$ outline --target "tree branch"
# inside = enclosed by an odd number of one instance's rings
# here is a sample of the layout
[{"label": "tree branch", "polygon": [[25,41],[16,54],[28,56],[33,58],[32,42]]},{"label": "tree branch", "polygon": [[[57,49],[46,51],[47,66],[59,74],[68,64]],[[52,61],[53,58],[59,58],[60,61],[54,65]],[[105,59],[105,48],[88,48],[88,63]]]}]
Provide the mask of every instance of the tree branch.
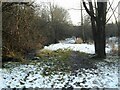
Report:
[{"label": "tree branch", "polygon": [[[115,12],[119,4],[115,7],[114,11],[113,9],[112,9],[113,13],[111,15],[106,21],[106,23],[111,19],[112,15],[114,15]],[[113,8],[111,6],[109,7]]]},{"label": "tree branch", "polygon": [[[109,13],[107,12],[111,9],[110,8],[113,4],[114,0],[113,0],[111,4],[108,5],[110,5],[108,9],[107,8],[106,13]],[[108,1],[110,4],[109,0]]]},{"label": "tree branch", "polygon": [[[116,23],[118,27],[119,26],[118,23],[117,19],[115,15],[115,13],[111,5],[110,6],[110,1],[109,3],[110,7],[113,12],[113,13],[115,20]],[[117,6],[118,6],[118,5],[117,4]]]},{"label": "tree branch", "polygon": [[3,12],[8,10],[12,9],[12,6],[16,4],[23,5],[30,6],[34,8],[33,3],[35,2],[28,3],[30,2],[3,2],[2,6],[2,10]]},{"label": "tree branch", "polygon": [[[96,20],[96,17],[94,16],[94,12],[91,11],[91,9],[90,11],[86,5],[85,1],[83,0],[83,5],[86,11],[90,16]],[[92,3],[93,2],[89,2],[89,6],[91,7]]]},{"label": "tree branch", "polygon": [[[66,9],[69,10],[82,10],[79,8],[69,8],[71,9]],[[86,9],[81,9],[84,10]]]}]

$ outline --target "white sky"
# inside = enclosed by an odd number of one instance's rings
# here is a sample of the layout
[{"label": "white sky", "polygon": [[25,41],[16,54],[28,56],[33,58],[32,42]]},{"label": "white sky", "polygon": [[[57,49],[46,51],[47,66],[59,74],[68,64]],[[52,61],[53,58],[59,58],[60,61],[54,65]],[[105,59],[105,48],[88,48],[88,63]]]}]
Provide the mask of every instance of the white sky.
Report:
[{"label": "white sky", "polygon": [[[80,24],[81,20],[81,11],[79,10],[74,10],[72,9],[71,8],[81,9],[80,8],[80,0],[35,0],[36,2],[36,3],[40,4],[38,3],[45,2],[49,2],[53,3],[53,1],[55,5],[56,4],[59,6],[64,8],[65,10],[66,8],[68,11],[69,12],[70,16],[71,19],[73,24],[76,25]],[[114,0],[114,2],[112,6],[113,7],[115,8],[120,0]],[[112,19],[108,22],[115,22],[114,17],[112,17]],[[118,8],[116,11],[116,16],[119,16],[117,15],[118,11]],[[108,13],[108,16],[106,17],[108,17],[113,13]],[[85,11],[83,12],[86,16],[88,14],[85,14]],[[108,0],[111,2],[112,2],[112,0]],[[70,11],[67,9],[69,9],[71,9]]]}]

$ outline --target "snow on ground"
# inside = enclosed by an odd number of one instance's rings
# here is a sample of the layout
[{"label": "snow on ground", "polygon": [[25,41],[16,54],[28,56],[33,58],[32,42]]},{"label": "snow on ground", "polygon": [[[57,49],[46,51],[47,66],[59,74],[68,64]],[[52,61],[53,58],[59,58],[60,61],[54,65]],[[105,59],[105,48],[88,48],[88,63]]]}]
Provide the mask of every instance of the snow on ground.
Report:
[{"label": "snow on ground", "polygon": [[116,37],[109,37],[108,40],[115,43],[116,42],[118,42],[118,38]]},{"label": "snow on ground", "polygon": [[0,73],[3,78],[2,81],[0,77],[0,88],[24,88],[22,87],[28,88],[32,87],[33,88],[39,87],[40,88],[59,88],[72,86],[74,88],[92,88],[96,87],[101,88],[118,88],[118,70],[117,66],[113,64],[109,65],[106,65],[106,63],[102,63],[98,64],[98,69],[84,69],[77,70],[75,75],[71,73],[67,73],[59,72],[56,74],[55,74],[48,76],[44,76],[42,75],[43,69],[44,68],[40,66],[38,62],[37,64],[33,65],[20,65],[20,66],[9,69],[6,69],[0,70]]},{"label": "snow on ground", "polygon": [[49,46],[45,46],[44,49],[52,50],[65,49],[70,49],[74,51],[79,51],[83,52],[92,53],[92,55],[95,51],[94,50],[94,45],[82,44],[68,44],[60,43],[56,43],[58,44],[53,44]]},{"label": "snow on ground", "polygon": [[[58,43],[56,44],[52,44],[48,46],[45,46],[44,49],[51,50],[65,49],[70,49],[74,51],[78,51],[87,53],[94,54],[95,52],[94,48],[94,44],[90,44],[92,45],[86,43],[82,44],[68,44],[62,43]],[[106,53],[110,53],[110,52],[112,48],[109,46],[107,47],[106,48]]]},{"label": "snow on ground", "polygon": [[[80,68],[80,70],[76,71],[76,75],[74,75],[71,73],[67,73],[59,72],[55,74],[48,76],[44,76],[42,75],[43,71],[43,66],[39,65],[41,63],[38,63],[34,65],[20,65],[13,68],[12,67],[8,69],[0,69],[0,89],[3,88],[21,88],[25,87],[28,88],[32,87],[33,88],[37,87],[42,88],[59,88],[71,86],[74,88],[91,88],[95,87],[102,88],[118,88],[118,69],[117,62],[109,65],[104,62],[104,63],[97,63],[98,69],[84,69],[83,67],[82,72]],[[87,43],[81,44],[72,44],[58,43],[56,44],[52,44],[49,46],[45,46],[44,49],[52,50],[63,49],[70,49],[74,51],[78,51],[88,53],[94,54],[95,53],[94,46],[93,44],[85,44]],[[108,54],[111,50],[112,49],[110,45],[107,45],[106,47],[106,51]],[[108,59],[105,61],[109,61]],[[10,63],[7,65],[11,65]],[[112,62],[114,61],[113,59]]]},{"label": "snow on ground", "polygon": [[[68,38],[67,42],[66,40],[62,40],[62,42],[56,44],[52,44],[48,46],[45,46],[44,49],[51,50],[66,49],[70,49],[74,51],[78,51],[87,53],[94,54],[95,53],[94,44],[89,44],[85,43],[81,44],[73,44],[75,43],[75,39],[71,38]],[[108,43],[106,45],[106,53],[110,53],[113,47],[113,43],[116,49],[117,47],[118,49],[118,45],[117,41],[118,43],[118,38],[116,37],[112,37],[108,38]]]},{"label": "snow on ground", "polygon": [[5,87],[5,83],[1,72],[2,72],[2,69],[0,69],[0,90],[4,87]]}]

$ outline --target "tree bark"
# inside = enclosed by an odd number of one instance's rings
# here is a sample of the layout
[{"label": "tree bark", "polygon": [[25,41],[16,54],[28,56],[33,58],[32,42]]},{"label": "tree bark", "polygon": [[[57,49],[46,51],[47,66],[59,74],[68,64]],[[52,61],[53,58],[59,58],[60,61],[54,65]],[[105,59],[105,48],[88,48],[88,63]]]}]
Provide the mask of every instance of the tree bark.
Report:
[{"label": "tree bark", "polygon": [[97,47],[98,49],[97,48],[98,52],[97,53],[98,57],[103,58],[107,57],[106,56],[105,49],[106,41],[105,28],[106,16],[107,2],[97,2],[98,9],[97,14],[98,12],[97,17],[97,34],[98,40],[97,45],[98,45]]},{"label": "tree bark", "polygon": [[[98,40],[97,32],[96,21],[96,17],[95,19],[92,15],[91,18],[92,30],[93,37],[95,49],[95,52],[97,55],[98,51],[98,46],[97,48],[98,44],[97,46]],[[94,12],[92,2],[89,2],[90,13],[93,15],[94,15]]]},{"label": "tree bark", "polygon": [[97,2],[97,6],[99,7],[95,8],[96,10],[95,15],[94,12],[93,6],[91,1],[89,1],[89,6],[90,10],[88,9],[84,1],[83,4],[83,5],[86,10],[86,11],[91,17],[92,30],[94,43],[95,47],[95,54],[96,54],[98,58],[105,58],[106,56],[105,50],[106,40],[105,36],[106,36],[105,32],[106,16],[107,2]]}]

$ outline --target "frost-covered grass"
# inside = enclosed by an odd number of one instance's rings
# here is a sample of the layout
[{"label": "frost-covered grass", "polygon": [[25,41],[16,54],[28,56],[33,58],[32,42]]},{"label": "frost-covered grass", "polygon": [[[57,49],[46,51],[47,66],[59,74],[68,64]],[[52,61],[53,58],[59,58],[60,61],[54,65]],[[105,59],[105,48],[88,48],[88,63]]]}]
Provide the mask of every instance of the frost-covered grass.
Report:
[{"label": "frost-covered grass", "polygon": [[[96,64],[98,68],[96,69],[87,69],[83,68],[76,70],[73,74],[70,70],[69,72],[63,71],[52,71],[49,75],[45,75],[44,72],[48,73],[50,69],[47,71],[45,71],[45,67],[46,68],[52,68],[52,66],[47,64],[42,64],[44,63],[35,61],[28,64],[22,65],[23,64],[11,63],[7,63],[6,66],[8,65],[8,67],[7,69],[5,68],[1,70],[0,71],[0,76],[1,74],[0,81],[0,87],[3,88],[21,88],[25,87],[27,88],[31,87],[36,88],[34,87],[45,88],[59,88],[72,86],[74,88],[91,88],[95,87],[102,88],[118,88],[118,76],[117,57],[107,57],[109,58],[104,60],[106,61],[97,62]],[[109,60],[107,59],[111,59],[111,61]],[[16,66],[13,64],[17,64]]]},{"label": "frost-covered grass", "polygon": [[[98,60],[100,61],[95,60],[91,60],[91,62],[95,64],[97,66],[96,70],[95,68],[87,68],[89,69],[83,68],[75,69],[73,73],[71,70],[71,67],[69,63],[69,59],[68,59],[71,54],[71,51],[80,51],[79,55],[82,56],[86,57],[88,55],[84,53],[94,54],[94,45],[84,44],[69,44],[60,43],[56,44],[53,44],[49,46],[45,46],[43,50],[40,51],[40,53],[38,53],[38,57],[41,59],[37,61],[28,61],[30,62],[25,64],[10,62],[5,64],[3,69],[0,69],[0,89],[3,88],[24,88],[22,87],[29,88],[31,87],[36,88],[36,87],[43,88],[66,88],[72,86],[70,87],[77,88],[91,88],[95,87],[102,88],[118,88],[118,56],[110,56],[103,60]],[[108,53],[111,51],[111,47],[108,45],[106,48],[106,52]],[[85,58],[81,59],[84,60],[84,59]]]}]

